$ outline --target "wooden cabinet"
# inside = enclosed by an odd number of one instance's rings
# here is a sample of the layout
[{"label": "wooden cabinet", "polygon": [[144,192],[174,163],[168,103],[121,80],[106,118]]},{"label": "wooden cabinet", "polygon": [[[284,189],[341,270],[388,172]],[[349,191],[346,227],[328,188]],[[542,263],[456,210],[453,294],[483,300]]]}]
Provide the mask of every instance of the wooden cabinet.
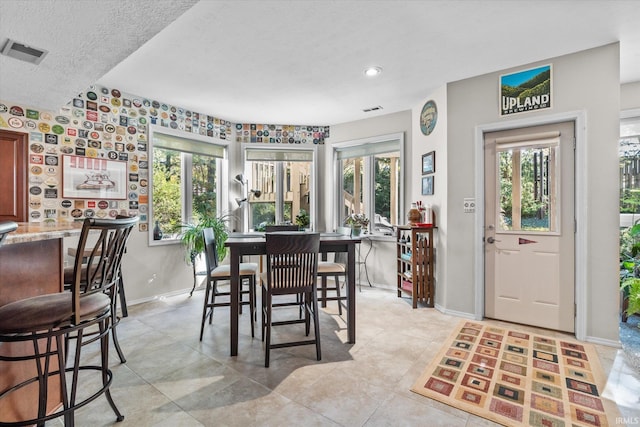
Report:
[{"label": "wooden cabinet", "polygon": [[434,307],[434,271],[435,267],[433,234],[435,227],[404,226],[397,226],[396,236],[397,242],[397,291],[398,297],[405,295],[411,296],[413,308],[417,308],[418,301],[429,307]]},{"label": "wooden cabinet", "polygon": [[[26,222],[28,213],[27,200],[27,166],[28,156],[27,152],[28,142],[27,134],[4,130],[0,130],[0,174],[0,220],[8,220],[18,222]],[[42,200],[38,196],[36,200]]]}]

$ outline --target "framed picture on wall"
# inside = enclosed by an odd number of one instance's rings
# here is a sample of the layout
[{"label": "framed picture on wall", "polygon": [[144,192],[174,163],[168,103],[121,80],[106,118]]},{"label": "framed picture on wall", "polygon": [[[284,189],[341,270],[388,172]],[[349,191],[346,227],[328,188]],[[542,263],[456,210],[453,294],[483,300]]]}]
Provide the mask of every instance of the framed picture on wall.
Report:
[{"label": "framed picture on wall", "polygon": [[62,197],[67,198],[108,199],[126,199],[127,185],[127,162],[79,156],[63,155],[63,178]]},{"label": "framed picture on wall", "polygon": [[432,152],[427,153],[422,156],[422,175],[427,174],[434,173],[435,171],[435,151],[430,151]]},{"label": "framed picture on wall", "polygon": [[434,177],[435,176],[432,175],[428,176],[423,176],[422,179],[422,195],[433,195],[434,193]]}]

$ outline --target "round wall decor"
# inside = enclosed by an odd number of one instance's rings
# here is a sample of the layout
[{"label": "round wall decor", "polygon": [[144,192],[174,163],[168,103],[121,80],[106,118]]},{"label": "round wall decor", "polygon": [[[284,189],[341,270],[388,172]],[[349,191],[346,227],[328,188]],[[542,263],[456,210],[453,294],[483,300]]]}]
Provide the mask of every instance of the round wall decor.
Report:
[{"label": "round wall decor", "polygon": [[434,129],[436,125],[437,119],[437,109],[435,101],[430,100],[425,103],[422,109],[420,116],[420,127],[423,134],[427,135],[431,134]]}]

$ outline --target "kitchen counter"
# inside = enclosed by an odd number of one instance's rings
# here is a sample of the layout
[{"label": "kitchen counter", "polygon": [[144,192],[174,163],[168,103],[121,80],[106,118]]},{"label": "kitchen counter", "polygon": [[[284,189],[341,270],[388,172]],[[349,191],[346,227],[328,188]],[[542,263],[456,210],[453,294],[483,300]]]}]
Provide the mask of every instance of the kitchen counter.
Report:
[{"label": "kitchen counter", "polygon": [[55,239],[79,235],[82,228],[82,222],[66,222],[62,223],[18,223],[18,228],[7,236],[4,243],[6,245]]}]

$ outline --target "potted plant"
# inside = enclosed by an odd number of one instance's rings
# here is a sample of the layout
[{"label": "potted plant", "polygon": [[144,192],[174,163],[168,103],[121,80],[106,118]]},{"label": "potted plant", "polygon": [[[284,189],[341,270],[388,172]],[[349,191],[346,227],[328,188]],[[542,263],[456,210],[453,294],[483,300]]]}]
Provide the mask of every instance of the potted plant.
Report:
[{"label": "potted plant", "polygon": [[300,209],[300,212],[296,216],[295,220],[295,224],[299,226],[302,230],[307,229],[310,223],[310,219],[308,214],[304,209]]},{"label": "potted plant", "polygon": [[345,218],[344,224],[348,226],[352,229],[352,235],[357,236],[361,234],[363,228],[367,228],[369,224],[369,220],[364,214],[352,213]]},{"label": "potted plant", "polygon": [[626,322],[628,316],[640,313],[640,224],[637,223],[622,231],[620,238],[620,285],[622,293],[623,302],[622,307],[622,320]]},{"label": "potted plant", "polygon": [[228,215],[219,216],[201,215],[197,220],[191,223],[181,225],[182,230],[180,237],[181,242],[185,249],[186,261],[193,267],[194,287],[191,292],[195,289],[196,279],[197,272],[196,263],[197,258],[203,253],[205,249],[204,240],[202,235],[204,228],[212,228],[216,239],[216,246],[219,262],[225,258],[227,250],[225,243],[228,237],[227,226]]}]

